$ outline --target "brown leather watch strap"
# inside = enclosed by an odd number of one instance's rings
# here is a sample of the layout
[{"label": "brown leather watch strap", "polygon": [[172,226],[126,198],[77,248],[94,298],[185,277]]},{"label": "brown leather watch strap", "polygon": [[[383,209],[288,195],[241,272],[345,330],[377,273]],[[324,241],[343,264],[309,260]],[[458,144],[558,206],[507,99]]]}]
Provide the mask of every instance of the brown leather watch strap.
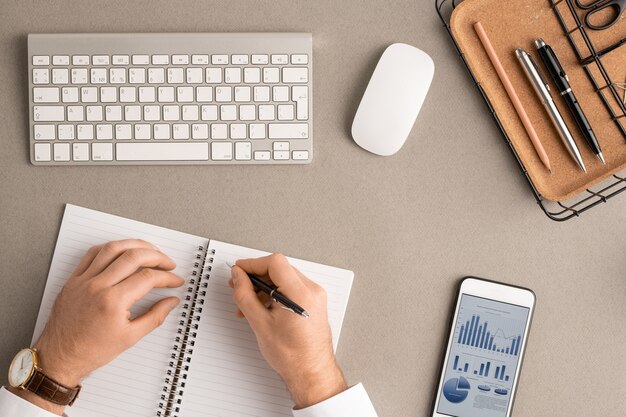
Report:
[{"label": "brown leather watch strap", "polygon": [[39,369],[36,369],[25,388],[46,400],[59,405],[72,405],[78,396],[81,386],[70,388],[64,386],[43,374]]}]

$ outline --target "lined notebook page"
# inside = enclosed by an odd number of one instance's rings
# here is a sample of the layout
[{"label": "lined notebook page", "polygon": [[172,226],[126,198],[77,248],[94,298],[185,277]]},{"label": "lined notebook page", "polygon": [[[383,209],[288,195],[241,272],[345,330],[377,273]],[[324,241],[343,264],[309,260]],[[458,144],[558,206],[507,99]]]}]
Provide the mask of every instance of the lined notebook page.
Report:
[{"label": "lined notebook page", "polygon": [[[155,416],[165,377],[181,311],[182,302],[169,316],[163,325],[109,364],[95,372],[84,380],[83,388],[76,403],[66,411],[69,417],[146,417]],[[67,204],[65,211],[37,321],[33,342],[38,339],[47,321],[55,298],[81,258],[91,246],[114,240],[138,238],[151,242],[175,261],[178,266],[173,272],[187,280],[193,269],[198,246],[207,246],[208,240],[203,238]],[[158,289],[151,292],[131,310],[134,315],[144,313],[154,302],[174,294],[183,300],[187,284],[177,289]]]},{"label": "lined notebook page", "polygon": [[[246,321],[235,316],[236,307],[232,299],[232,290],[227,286],[231,271],[226,263],[234,263],[237,259],[264,256],[268,253],[212,240],[209,246],[215,253],[206,299],[201,316],[199,328],[183,400],[181,416],[247,417],[252,416],[265,417],[282,416],[291,417],[292,400],[283,383],[262,357],[259,351],[255,337]],[[328,309],[334,347],[336,348],[353,279],[353,272],[291,258],[289,262],[310,278],[324,287],[328,294]]]}]

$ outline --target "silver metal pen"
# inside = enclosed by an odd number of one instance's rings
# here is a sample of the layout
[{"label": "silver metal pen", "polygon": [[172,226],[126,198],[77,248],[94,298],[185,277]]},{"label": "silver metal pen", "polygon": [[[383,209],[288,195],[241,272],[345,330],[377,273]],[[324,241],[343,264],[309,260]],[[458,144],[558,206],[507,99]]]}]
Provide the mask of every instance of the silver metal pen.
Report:
[{"label": "silver metal pen", "polygon": [[521,48],[516,49],[516,55],[525,73],[532,85],[534,89],[547,111],[566,148],[571,156],[576,162],[582,170],[586,173],[587,171],[578,147],[575,142],[552,98],[549,90],[549,86],[542,76],[531,55]]}]

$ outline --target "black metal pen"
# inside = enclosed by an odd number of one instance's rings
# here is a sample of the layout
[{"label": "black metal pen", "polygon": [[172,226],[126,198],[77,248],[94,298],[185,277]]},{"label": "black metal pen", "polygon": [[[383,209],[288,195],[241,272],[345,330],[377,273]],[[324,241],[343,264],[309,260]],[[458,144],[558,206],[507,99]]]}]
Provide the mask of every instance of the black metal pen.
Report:
[{"label": "black metal pen", "polygon": [[561,65],[559,60],[552,48],[541,39],[537,39],[535,43],[539,55],[551,76],[559,92],[563,97],[580,130],[585,138],[589,146],[593,152],[604,165],[605,162],[600,146],[588,120],[587,119],[577,99],[571,88],[568,77]]},{"label": "black metal pen", "polygon": [[[310,316],[309,313],[300,306],[281,293],[274,287],[266,283],[258,277],[254,275],[246,273],[248,276],[254,287],[263,292],[267,294],[276,302],[280,303],[283,308],[301,316],[307,318]],[[232,268],[234,266],[227,263],[228,266]]]}]

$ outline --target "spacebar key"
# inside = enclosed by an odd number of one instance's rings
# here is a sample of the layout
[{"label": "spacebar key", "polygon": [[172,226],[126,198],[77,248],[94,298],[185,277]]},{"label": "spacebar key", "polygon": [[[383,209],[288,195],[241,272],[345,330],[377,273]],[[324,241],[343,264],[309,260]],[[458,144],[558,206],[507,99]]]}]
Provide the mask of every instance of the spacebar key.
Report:
[{"label": "spacebar key", "polygon": [[205,142],[201,143],[116,143],[116,159],[119,161],[179,161],[208,160],[209,156],[208,143]]}]

